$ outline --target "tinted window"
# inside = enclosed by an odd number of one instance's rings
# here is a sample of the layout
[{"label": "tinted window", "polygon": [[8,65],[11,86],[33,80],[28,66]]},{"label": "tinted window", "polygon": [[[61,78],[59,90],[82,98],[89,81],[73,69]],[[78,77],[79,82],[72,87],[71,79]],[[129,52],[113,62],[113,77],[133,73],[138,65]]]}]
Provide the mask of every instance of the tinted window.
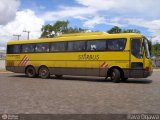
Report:
[{"label": "tinted window", "polygon": [[20,45],[8,45],[7,48],[7,53],[10,54],[16,54],[20,53]]},{"label": "tinted window", "polygon": [[142,43],[140,39],[132,39],[131,42],[131,51],[132,55],[133,55],[138,58],[142,58],[142,48],[141,50],[142,46]]},{"label": "tinted window", "polygon": [[87,50],[90,51],[98,51],[103,50],[101,51],[106,50],[106,40],[95,40],[93,41],[87,41]]},{"label": "tinted window", "polygon": [[22,45],[22,53],[30,53],[34,52],[34,49],[35,45],[33,44],[26,44]]},{"label": "tinted window", "polygon": [[38,43],[37,45],[36,43],[35,51],[38,52],[49,52],[49,43]]},{"label": "tinted window", "polygon": [[66,49],[66,47],[67,43],[65,42],[59,42],[55,43],[51,43],[51,51],[65,51]]},{"label": "tinted window", "polygon": [[68,51],[84,51],[85,49],[85,41],[78,41],[74,42],[68,42]]},{"label": "tinted window", "polygon": [[112,51],[117,50],[119,51],[120,50],[124,50],[126,42],[126,40],[124,39],[112,39],[114,40],[109,40],[105,41],[107,42],[106,46],[107,44],[107,50],[112,50],[110,51],[114,50]]}]

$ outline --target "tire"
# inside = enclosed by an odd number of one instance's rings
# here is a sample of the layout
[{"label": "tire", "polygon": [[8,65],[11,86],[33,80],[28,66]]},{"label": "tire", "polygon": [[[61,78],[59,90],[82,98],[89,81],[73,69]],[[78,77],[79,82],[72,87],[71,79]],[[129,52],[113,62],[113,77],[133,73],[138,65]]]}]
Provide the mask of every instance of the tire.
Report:
[{"label": "tire", "polygon": [[56,78],[62,78],[63,75],[55,75]]},{"label": "tire", "polygon": [[120,79],[124,82],[127,82],[128,78],[121,77],[123,78]]},{"label": "tire", "polygon": [[121,76],[120,71],[117,69],[113,69],[111,73],[111,79],[113,82],[118,83],[120,82]]},{"label": "tire", "polygon": [[34,67],[30,66],[28,67],[27,67],[25,72],[28,77],[32,78],[36,77],[36,69],[35,71]]},{"label": "tire", "polygon": [[42,66],[39,70],[39,76],[43,79],[49,78],[50,77],[50,73],[48,68],[44,66]]}]

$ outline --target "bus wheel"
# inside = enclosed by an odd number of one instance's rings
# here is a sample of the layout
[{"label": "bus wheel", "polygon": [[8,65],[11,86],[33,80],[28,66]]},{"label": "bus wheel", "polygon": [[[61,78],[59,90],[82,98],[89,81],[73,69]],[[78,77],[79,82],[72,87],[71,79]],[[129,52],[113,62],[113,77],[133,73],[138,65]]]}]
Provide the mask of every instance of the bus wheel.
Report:
[{"label": "bus wheel", "polygon": [[27,67],[25,72],[28,77],[32,78],[36,77],[36,72],[34,68],[35,67],[30,66],[28,67]]},{"label": "bus wheel", "polygon": [[111,80],[116,83],[119,83],[120,81],[120,75],[121,77],[120,72],[118,69],[113,69],[111,73]]},{"label": "bus wheel", "polygon": [[60,78],[64,75],[55,75],[56,78]]},{"label": "bus wheel", "polygon": [[47,67],[43,66],[39,69],[39,76],[43,79],[49,78],[50,74],[49,69]]},{"label": "bus wheel", "polygon": [[121,77],[123,78],[120,79],[124,82],[127,82],[128,78]]}]

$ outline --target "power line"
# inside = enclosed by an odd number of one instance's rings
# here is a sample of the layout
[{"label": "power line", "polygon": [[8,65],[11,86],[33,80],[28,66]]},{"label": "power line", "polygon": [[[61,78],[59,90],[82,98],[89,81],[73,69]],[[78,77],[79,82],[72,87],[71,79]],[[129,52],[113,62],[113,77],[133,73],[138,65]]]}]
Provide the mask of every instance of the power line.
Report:
[{"label": "power line", "polygon": [[19,39],[21,35],[19,34],[15,34],[12,36],[16,36],[18,40],[19,40]]},{"label": "power line", "polygon": [[29,37],[30,31],[25,30],[22,32],[27,32],[28,36],[28,41],[29,39]]}]

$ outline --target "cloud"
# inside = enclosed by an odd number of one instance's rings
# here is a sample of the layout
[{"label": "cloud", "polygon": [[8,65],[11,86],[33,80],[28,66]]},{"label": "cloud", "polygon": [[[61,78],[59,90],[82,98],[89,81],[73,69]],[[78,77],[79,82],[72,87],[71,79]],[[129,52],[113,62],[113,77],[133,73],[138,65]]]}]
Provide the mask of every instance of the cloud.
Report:
[{"label": "cloud", "polygon": [[0,21],[0,25],[3,25],[9,22],[10,21],[11,21],[15,18],[16,14],[16,12],[20,4],[20,1],[18,0],[0,0],[0,16],[1,14]]},{"label": "cloud", "polygon": [[82,17],[80,18],[85,18],[85,16],[92,15],[95,11],[96,13],[95,9],[93,9],[85,7],[72,7],[60,6],[58,11],[49,11],[44,13],[44,15],[40,16],[46,21],[54,21],[66,18],[78,18]]},{"label": "cloud", "polygon": [[91,28],[91,29],[97,25],[102,24],[123,27],[132,25],[145,28],[154,36],[154,41],[158,40],[160,37],[159,35],[160,31],[160,18],[159,13],[160,9],[159,4],[160,6],[160,0],[136,0],[132,1],[128,0],[73,0],[78,4],[74,6],[58,6],[57,10],[47,11],[47,6],[41,6],[40,5],[39,10],[43,10],[43,15],[41,12],[41,16],[37,16],[34,11],[29,9],[25,10],[17,11],[18,8],[20,4],[20,0],[1,0],[0,3],[0,15],[4,17],[0,17],[0,36],[1,38],[0,47],[4,45],[6,41],[10,40],[11,39],[17,39],[11,35],[16,34],[20,34],[22,35],[21,39],[26,39],[27,37],[26,33],[21,32],[25,29],[31,31],[30,37],[33,38],[38,38],[40,35],[40,30],[42,26],[46,22],[53,22],[58,20],[75,19],[81,20],[85,28]]},{"label": "cloud", "polygon": [[83,26],[85,27],[92,28],[96,25],[99,24],[105,24],[106,23],[106,19],[103,17],[97,16],[93,17],[95,18],[89,19],[86,21],[85,21]]},{"label": "cloud", "polygon": [[[159,12],[160,10],[159,4],[160,6],[160,0],[136,0],[132,1],[126,0],[81,0],[75,0],[79,6],[59,6],[58,10],[54,11],[48,11],[44,13],[44,15],[40,16],[46,21],[53,21],[74,18],[83,21],[83,26],[89,27],[92,28],[96,25],[99,24],[116,25],[122,27],[120,26],[125,26],[125,24],[130,25],[126,23],[123,23],[124,19],[132,19],[132,21],[136,20],[137,21],[143,19],[145,19],[145,24],[149,24],[149,22],[154,22],[152,25],[156,24],[155,21],[153,20],[160,20]],[[143,26],[139,24],[135,24],[142,27],[147,27],[149,30],[152,26],[146,25]],[[134,24],[129,21],[124,21],[129,23]],[[156,28],[157,30],[157,26],[155,26]]]},{"label": "cloud", "polygon": [[53,21],[58,19],[62,19],[72,17],[74,18],[78,16],[84,17],[88,17],[92,16],[93,17],[97,15],[103,16],[102,15],[110,17],[111,16],[113,16],[113,14],[118,16],[132,18],[140,17],[141,18],[142,16],[148,19],[153,18],[159,18],[159,13],[160,9],[159,4],[160,6],[160,1],[158,0],[136,0],[132,1],[126,0],[88,0],[74,0],[81,6],[75,6],[77,7],[71,6],[59,6],[59,9],[55,11],[47,11],[42,17],[47,21]]},{"label": "cloud", "polygon": [[44,21],[42,19],[35,15],[35,14],[32,10],[26,9],[27,10],[19,11],[17,12],[16,15],[15,19],[7,24],[5,25],[1,25],[0,28],[0,36],[1,38],[0,47],[4,46],[6,43],[8,41],[12,39],[18,39],[14,37],[13,38],[13,34],[21,34],[22,37],[19,39],[27,39],[27,34],[22,32],[24,30],[29,30],[30,32],[30,38],[32,39],[40,37],[41,31],[40,31],[43,24],[44,26]]},{"label": "cloud", "polygon": [[78,3],[89,8],[93,8],[97,11],[104,11],[108,12],[105,14],[116,13],[120,15],[127,16],[132,16],[134,13],[134,16],[138,16],[142,15],[146,17],[159,17],[159,13],[160,9],[159,4],[160,6],[160,1],[158,0],[132,0],[134,1],[126,0],[95,0],[76,0],[77,2]]},{"label": "cloud", "polygon": [[153,39],[152,40],[153,43],[160,42],[160,19],[154,20],[147,20],[140,18],[120,18],[122,17],[110,18],[108,19],[102,16],[100,17],[101,16],[96,16],[90,19],[88,19],[84,21],[84,25],[83,26],[85,27],[94,28],[95,25],[100,24],[105,24],[114,26],[118,26],[123,28],[127,26],[131,26],[130,25],[139,27],[144,28],[148,30],[150,34],[145,36]]},{"label": "cloud", "polygon": [[116,26],[123,27],[123,25],[119,23],[121,21],[119,20],[121,19],[117,18],[108,19],[102,16],[95,16],[95,17],[87,19],[85,19],[83,26],[87,28],[94,28],[96,25],[100,24],[104,24]]},{"label": "cloud", "polygon": [[150,34],[148,35],[150,36],[154,36],[153,38],[153,42],[158,41],[160,41],[160,34],[159,36],[160,30],[160,18],[159,14],[160,10],[159,4],[160,6],[160,0],[136,0],[132,1],[128,0],[79,0],[75,0],[75,2],[80,5],[74,6],[59,6],[59,8],[55,11],[49,11],[45,12],[43,16],[40,17],[46,21],[51,21],[53,22],[57,20],[61,20],[72,19],[72,18],[77,19],[82,21],[83,25],[83,27],[91,29],[100,24],[115,26],[123,27],[125,30],[125,27],[133,26],[147,29]]},{"label": "cloud", "polygon": [[152,39],[154,43],[158,41],[160,42],[160,33],[159,35],[160,31],[160,19],[155,20],[151,20],[137,19],[124,19],[127,21],[128,25],[140,26],[141,27],[148,29],[148,30],[151,34],[153,38]]}]

